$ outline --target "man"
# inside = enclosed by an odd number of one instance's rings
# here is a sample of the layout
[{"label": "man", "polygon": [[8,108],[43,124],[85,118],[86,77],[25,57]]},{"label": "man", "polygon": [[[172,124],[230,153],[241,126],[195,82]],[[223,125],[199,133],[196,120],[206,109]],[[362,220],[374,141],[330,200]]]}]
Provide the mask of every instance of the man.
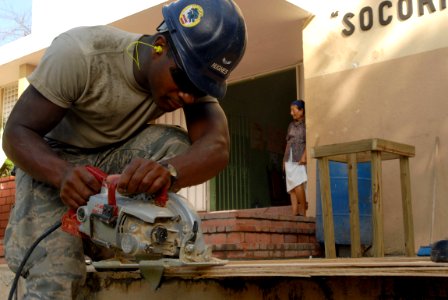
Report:
[{"label": "man", "polygon": [[[168,188],[175,191],[181,188],[202,183],[214,176],[228,164],[229,138],[226,117],[216,98],[224,97],[226,90],[226,79],[242,58],[246,44],[246,30],[244,20],[238,7],[230,0],[179,0],[163,8],[164,21],[154,36],[140,36],[104,26],[77,28],[62,34],[53,41],[37,68],[29,78],[30,85],[20,98],[8,119],[3,138],[3,149],[18,168],[16,176],[16,204],[12,212],[5,235],[6,258],[11,269],[16,271],[26,250],[44,231],[58,220],[69,209],[85,205],[90,196],[99,193],[101,186],[84,166],[91,165],[99,168],[109,174],[120,173],[117,186],[119,192],[129,194],[145,193],[154,194]],[[26,280],[26,299],[74,299],[85,279],[84,253],[81,239],[58,230],[42,241],[32,254],[22,273]],[[175,127],[147,124],[161,115],[182,107],[186,116],[188,135]]]}]

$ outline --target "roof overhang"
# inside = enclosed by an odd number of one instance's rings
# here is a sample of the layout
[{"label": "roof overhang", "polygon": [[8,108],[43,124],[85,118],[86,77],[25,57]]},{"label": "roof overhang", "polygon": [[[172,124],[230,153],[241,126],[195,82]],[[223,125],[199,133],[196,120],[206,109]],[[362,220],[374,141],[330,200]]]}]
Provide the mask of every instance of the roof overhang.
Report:
[{"label": "roof overhang", "polygon": [[[239,65],[229,78],[229,82],[237,81],[265,73],[293,66],[299,63],[303,57],[302,48],[302,27],[305,21],[311,16],[309,12],[284,0],[236,0],[245,17],[248,31],[248,43],[245,56]],[[32,34],[1,47],[0,48],[0,86],[16,81],[19,75],[19,66],[23,64],[37,65],[45,50],[50,44],[54,36],[38,36]],[[161,11],[163,4],[160,4],[111,23],[109,24],[119,28],[133,32],[150,34],[155,32],[155,28],[163,21]]]}]

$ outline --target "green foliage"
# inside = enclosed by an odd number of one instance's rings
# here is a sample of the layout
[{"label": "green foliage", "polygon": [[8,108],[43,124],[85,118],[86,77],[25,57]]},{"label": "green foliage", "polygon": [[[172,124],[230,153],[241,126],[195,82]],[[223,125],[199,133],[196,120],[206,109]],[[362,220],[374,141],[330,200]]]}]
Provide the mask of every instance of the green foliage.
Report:
[{"label": "green foliage", "polygon": [[6,177],[11,176],[11,173],[14,167],[14,165],[12,161],[8,159],[6,159],[6,160],[2,166],[1,165],[0,172],[0,177]]}]

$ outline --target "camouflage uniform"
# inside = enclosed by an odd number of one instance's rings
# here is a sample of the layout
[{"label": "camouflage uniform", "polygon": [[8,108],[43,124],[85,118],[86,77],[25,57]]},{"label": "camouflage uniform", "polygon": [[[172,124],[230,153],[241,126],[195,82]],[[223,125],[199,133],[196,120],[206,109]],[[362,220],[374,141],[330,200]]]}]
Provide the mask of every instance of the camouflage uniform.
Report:
[{"label": "camouflage uniform", "polygon": [[[43,240],[36,248],[30,257],[23,271],[22,275],[26,278],[25,299],[83,299],[79,292],[86,278],[86,270],[84,258],[83,242],[80,238],[73,236],[58,229]],[[21,170],[17,170],[16,179],[16,203],[11,215],[4,239],[6,259],[10,268],[16,272],[27,249],[42,233],[59,220],[63,214],[67,211],[67,207],[60,201],[59,190],[49,185],[35,180]],[[186,131],[174,126],[150,125],[123,143],[95,151],[69,147],[50,143],[50,145],[59,156],[75,165],[94,165],[109,174],[121,173],[123,169],[133,158],[140,157],[157,161],[175,156],[186,151],[190,144]]]}]

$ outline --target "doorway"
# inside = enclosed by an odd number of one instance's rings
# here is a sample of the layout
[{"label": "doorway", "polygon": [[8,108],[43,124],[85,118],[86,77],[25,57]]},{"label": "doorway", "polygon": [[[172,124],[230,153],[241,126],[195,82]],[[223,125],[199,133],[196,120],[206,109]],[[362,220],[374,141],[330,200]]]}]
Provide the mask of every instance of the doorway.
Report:
[{"label": "doorway", "polygon": [[285,70],[261,76],[230,85],[225,98],[221,104],[228,118],[231,143],[230,161],[228,167],[219,174],[211,183],[211,194],[210,210],[244,209],[262,207],[289,205],[290,201],[287,193],[282,170],[282,163],[285,146],[286,131],[291,118],[289,114],[290,102],[296,99],[297,89],[296,67]]}]

